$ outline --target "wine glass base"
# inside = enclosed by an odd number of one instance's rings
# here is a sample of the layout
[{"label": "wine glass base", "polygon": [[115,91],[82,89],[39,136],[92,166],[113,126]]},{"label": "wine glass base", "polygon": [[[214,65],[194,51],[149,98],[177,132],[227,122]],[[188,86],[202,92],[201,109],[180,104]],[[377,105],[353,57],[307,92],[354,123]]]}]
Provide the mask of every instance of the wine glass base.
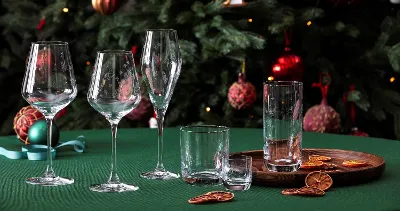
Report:
[{"label": "wine glass base", "polygon": [[90,190],[96,192],[109,192],[107,193],[116,192],[122,192],[135,191],[139,189],[139,187],[130,184],[118,183],[112,183],[114,184],[108,183],[104,183],[106,184],[97,184],[90,186]]},{"label": "wine glass base", "polygon": [[165,180],[176,179],[180,177],[180,175],[178,174],[173,173],[166,171],[162,171],[154,170],[150,172],[141,173],[140,175],[142,178],[149,179]]},{"label": "wine glass base", "polygon": [[57,186],[73,184],[74,183],[74,179],[70,178],[66,178],[55,176],[57,177],[36,177],[28,178],[26,181],[26,183],[34,185],[49,186]]}]

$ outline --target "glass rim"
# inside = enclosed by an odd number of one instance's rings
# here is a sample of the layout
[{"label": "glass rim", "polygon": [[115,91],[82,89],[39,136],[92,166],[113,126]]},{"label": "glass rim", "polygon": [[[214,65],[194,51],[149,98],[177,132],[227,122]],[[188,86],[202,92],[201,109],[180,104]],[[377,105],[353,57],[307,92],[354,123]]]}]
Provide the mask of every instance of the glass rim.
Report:
[{"label": "glass rim", "polygon": [[68,45],[68,42],[62,41],[38,41],[34,42],[31,42],[32,45]]},{"label": "glass rim", "polygon": [[96,52],[98,53],[96,54],[104,54],[108,53],[113,54],[132,54],[132,52],[127,50],[101,50]]},{"label": "glass rim", "polygon": [[303,82],[297,81],[266,81],[262,84],[264,85],[268,85],[283,86],[294,86],[303,85]]},{"label": "glass rim", "polygon": [[[181,133],[182,132],[193,133],[221,133],[229,131],[230,128],[226,126],[210,125],[194,125],[192,126],[184,126],[180,128]],[[215,129],[211,131],[193,131],[194,128],[206,128]]]}]

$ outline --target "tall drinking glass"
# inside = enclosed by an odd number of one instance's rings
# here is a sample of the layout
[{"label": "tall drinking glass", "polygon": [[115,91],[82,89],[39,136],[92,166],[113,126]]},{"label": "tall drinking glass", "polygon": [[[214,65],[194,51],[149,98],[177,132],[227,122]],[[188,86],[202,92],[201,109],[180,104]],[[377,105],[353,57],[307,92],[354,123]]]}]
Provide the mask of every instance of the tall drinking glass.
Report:
[{"label": "tall drinking glass", "polygon": [[87,97],[88,101],[91,106],[108,120],[111,126],[112,138],[111,172],[108,181],[103,184],[96,184],[91,186],[90,189],[97,192],[117,192],[134,191],[139,188],[136,186],[122,183],[117,173],[116,146],[117,128],[119,123],[122,118],[136,108],[141,99],[140,87],[135,69],[133,55],[130,51],[114,50],[98,51]]},{"label": "tall drinking glass", "polygon": [[177,32],[171,29],[161,29],[157,30],[147,30],[145,44],[143,48],[141,63],[141,70],[143,79],[145,82],[149,96],[154,108],[156,114],[158,127],[158,160],[156,168],[149,172],[142,173],[141,177],[149,179],[158,179],[162,180],[179,178],[179,175],[168,171],[164,168],[163,161],[163,128],[164,116],[166,112],[176,84],[179,77],[182,63],[178,41]]},{"label": "tall drinking glass", "polygon": [[264,129],[264,162],[268,170],[278,172],[290,172],[297,171],[301,164],[302,160],[301,149],[302,151],[302,111],[303,85],[301,82],[293,81],[273,81],[264,83],[264,105],[263,109]]},{"label": "tall drinking glass", "polygon": [[71,59],[67,42],[53,41],[32,42],[29,59],[22,86],[22,95],[25,100],[44,115],[47,123],[47,167],[44,173],[41,177],[36,177],[28,178],[26,182],[34,185],[51,186],[66,185],[74,183],[74,179],[57,176],[53,168],[51,152],[52,122],[55,115],[61,110],[73,101],[77,94],[77,88],[72,65]]}]

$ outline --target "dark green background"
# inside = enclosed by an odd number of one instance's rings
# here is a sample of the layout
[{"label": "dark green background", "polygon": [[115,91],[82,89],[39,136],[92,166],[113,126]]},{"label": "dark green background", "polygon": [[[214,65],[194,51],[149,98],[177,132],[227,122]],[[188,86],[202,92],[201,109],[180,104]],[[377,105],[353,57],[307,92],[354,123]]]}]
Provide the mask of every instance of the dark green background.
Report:
[{"label": "dark green background", "polygon": [[[91,192],[88,188],[91,184],[106,181],[108,176],[111,151],[111,131],[103,130],[61,132],[62,141],[70,140],[80,135],[84,135],[87,139],[87,149],[83,154],[79,154],[70,149],[58,153],[55,163],[56,172],[61,175],[75,178],[75,184],[62,187],[44,187],[27,185],[24,181],[26,177],[40,175],[45,169],[45,161],[11,160],[0,156],[0,210],[10,211],[27,210],[31,211],[38,210],[86,210],[119,210],[247,210],[381,210],[387,211],[400,209],[399,197],[400,187],[400,142],[390,140],[310,133],[305,133],[303,137],[304,142],[303,146],[307,148],[336,148],[360,151],[372,153],[382,156],[387,161],[386,170],[379,180],[366,184],[347,187],[339,187],[330,189],[324,197],[312,198],[280,195],[282,188],[273,188],[252,186],[249,191],[236,193],[233,202],[208,205],[191,205],[186,202],[191,197],[213,190],[222,190],[222,187],[193,187],[186,184],[181,180],[163,181],[146,180],[139,177],[140,172],[147,171],[156,166],[157,132],[151,129],[124,129],[119,131],[118,142],[118,167],[122,181],[136,183],[140,188],[137,192],[108,194]],[[239,129],[231,129],[230,152],[261,149],[263,144],[261,129]],[[171,171],[180,172],[179,128],[166,128],[165,133],[165,166]],[[1,145],[10,149],[17,149],[21,144],[13,137],[0,137]]]}]

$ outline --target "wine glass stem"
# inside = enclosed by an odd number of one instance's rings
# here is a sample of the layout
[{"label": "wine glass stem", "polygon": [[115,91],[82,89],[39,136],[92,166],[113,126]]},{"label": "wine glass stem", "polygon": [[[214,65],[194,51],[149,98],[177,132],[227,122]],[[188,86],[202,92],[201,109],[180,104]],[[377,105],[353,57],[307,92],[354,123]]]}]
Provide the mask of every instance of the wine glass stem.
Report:
[{"label": "wine glass stem", "polygon": [[158,158],[156,170],[159,171],[165,171],[165,169],[163,165],[163,131],[164,113],[161,111],[156,111],[157,118],[158,136]]},{"label": "wine glass stem", "polygon": [[55,177],[55,174],[53,168],[51,148],[52,138],[52,132],[53,118],[46,118],[47,128],[47,168],[45,173],[45,177]]},{"label": "wine glass stem", "polygon": [[116,161],[117,163],[116,154],[116,144],[117,130],[118,124],[112,123],[111,123],[112,141],[112,149],[111,166],[111,171],[108,183],[118,183],[120,182],[119,178],[117,174],[117,168]]}]

